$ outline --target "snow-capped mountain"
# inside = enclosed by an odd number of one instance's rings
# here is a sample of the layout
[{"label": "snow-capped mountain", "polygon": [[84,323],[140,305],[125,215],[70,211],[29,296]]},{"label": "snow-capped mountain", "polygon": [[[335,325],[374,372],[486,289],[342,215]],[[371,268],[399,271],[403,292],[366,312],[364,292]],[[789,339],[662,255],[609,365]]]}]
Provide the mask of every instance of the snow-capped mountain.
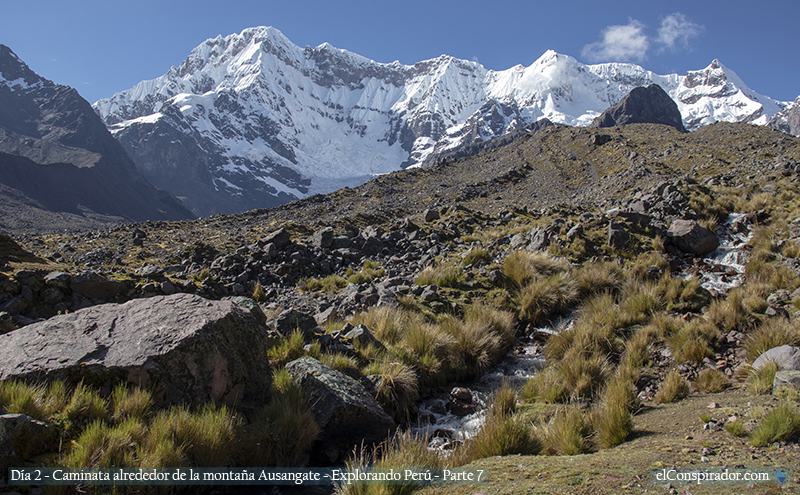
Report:
[{"label": "snow-capped mountain", "polygon": [[747,87],[736,74],[715,60],[707,68],[684,75],[659,75],[633,64],[614,63],[586,65],[569,56],[547,51],[529,67],[519,65],[503,71],[488,70],[478,63],[444,56],[410,65],[379,63],[326,44],[300,49],[275,28],[258,26],[227,37],[211,38],[193,50],[185,61],[162,76],[95,103],[94,107],[149,180],[183,199],[199,215],[273,206],[298,197],[364,182],[373,176],[417,164],[438,153],[495,137],[545,118],[568,125],[585,125],[636,87],[657,83],[675,100],[689,131],[718,120],[751,122],[764,125],[787,104],[758,94]]}]

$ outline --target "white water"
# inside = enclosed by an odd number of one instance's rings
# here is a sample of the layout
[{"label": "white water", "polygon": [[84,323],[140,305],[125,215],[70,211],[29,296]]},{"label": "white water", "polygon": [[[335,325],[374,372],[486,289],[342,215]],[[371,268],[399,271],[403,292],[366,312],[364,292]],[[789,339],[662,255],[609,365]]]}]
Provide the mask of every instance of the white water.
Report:
[{"label": "white water", "polygon": [[[731,226],[746,215],[742,213],[731,213],[723,224],[718,225],[716,233],[720,243],[718,248],[707,256],[703,262],[711,268],[707,270],[701,270],[696,274],[700,279],[701,285],[715,295],[723,293],[742,284],[744,280],[745,267],[749,259],[749,253],[744,248],[752,237],[751,229],[744,233],[734,231]],[[686,278],[694,275],[689,274]]]}]

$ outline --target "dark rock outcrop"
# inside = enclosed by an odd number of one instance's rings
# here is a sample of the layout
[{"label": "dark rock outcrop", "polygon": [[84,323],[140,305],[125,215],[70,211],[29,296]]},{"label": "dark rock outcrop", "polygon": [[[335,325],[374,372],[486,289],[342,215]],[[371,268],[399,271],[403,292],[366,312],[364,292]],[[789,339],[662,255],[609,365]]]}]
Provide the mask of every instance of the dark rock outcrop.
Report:
[{"label": "dark rock outcrop", "polygon": [[675,220],[670,227],[668,231],[668,235],[672,242],[680,249],[685,252],[701,256],[707,255],[715,250],[719,245],[719,240],[714,233],[692,220]]},{"label": "dark rock outcrop", "polygon": [[23,204],[22,211],[3,211],[1,226],[17,227],[29,217],[32,209],[59,222],[70,216],[97,221],[102,220],[174,220],[192,218],[193,214],[173,196],[152,186],[137,170],[133,162],[105,127],[90,105],[73,88],[55,84],[33,72],[6,46],[0,45],[0,93],[0,198],[4,204]]},{"label": "dark rock outcrop", "polygon": [[2,414],[0,418],[0,474],[5,475],[10,467],[19,466],[23,461],[44,453],[57,450],[59,441],[59,434],[58,430],[42,422],[23,414]]},{"label": "dark rock outcrop", "polygon": [[316,421],[322,431],[322,439],[333,444],[341,453],[345,453],[362,442],[369,443],[377,443],[386,439],[396,426],[393,420],[359,382],[329,367],[310,357],[305,357],[288,363],[286,368],[298,384],[310,404]]},{"label": "dark rock outcrop", "polygon": [[639,87],[635,88],[621,100],[607,109],[593,121],[590,127],[610,127],[638,123],[648,123],[672,126],[682,132],[687,132],[683,124],[681,115],[676,104],[668,94],[657,84],[652,84],[646,87]]},{"label": "dark rock outcrop", "polygon": [[266,332],[249,312],[230,301],[211,301],[188,293],[134,300],[121,305],[109,304],[95,306],[33,324],[0,336],[0,379],[64,379],[69,382],[87,381],[107,391],[116,382],[130,382],[153,389],[154,396],[159,404],[222,402],[247,406],[256,406],[267,401],[271,375],[266,354]]}]

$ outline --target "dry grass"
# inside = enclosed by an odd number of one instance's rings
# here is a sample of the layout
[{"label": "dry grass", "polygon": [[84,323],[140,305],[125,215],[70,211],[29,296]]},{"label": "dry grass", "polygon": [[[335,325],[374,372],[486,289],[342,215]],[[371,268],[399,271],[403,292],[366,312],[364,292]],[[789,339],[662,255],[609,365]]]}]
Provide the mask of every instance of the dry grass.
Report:
[{"label": "dry grass", "polygon": [[785,345],[797,346],[800,345],[800,327],[795,319],[794,321],[781,318],[770,318],[765,320],[754,330],[748,332],[745,340],[743,343],[746,353],[747,360],[752,363],[764,352],[774,347]]},{"label": "dry grass", "polygon": [[689,388],[684,378],[675,370],[671,370],[666,376],[664,381],[655,396],[654,399],[656,403],[669,403],[678,401],[689,395]]},{"label": "dry grass", "polygon": [[779,365],[773,361],[769,361],[760,368],[751,368],[747,378],[746,386],[749,393],[756,395],[772,394],[773,386],[775,374],[780,370]]},{"label": "dry grass", "polygon": [[751,435],[750,439],[753,446],[758,447],[766,446],[774,442],[781,442],[796,434],[800,433],[800,415],[795,407],[787,403],[783,403],[771,411],[763,418],[761,423]]},{"label": "dry grass", "polygon": [[704,369],[697,377],[693,383],[694,386],[697,390],[708,393],[716,393],[728,388],[731,384],[727,376],[721,371],[713,369]]},{"label": "dry grass", "polygon": [[589,447],[585,437],[589,431],[583,413],[577,406],[565,406],[559,409],[547,423],[538,425],[535,429],[535,433],[542,438],[543,447],[542,453],[550,455],[576,455],[586,452]]}]

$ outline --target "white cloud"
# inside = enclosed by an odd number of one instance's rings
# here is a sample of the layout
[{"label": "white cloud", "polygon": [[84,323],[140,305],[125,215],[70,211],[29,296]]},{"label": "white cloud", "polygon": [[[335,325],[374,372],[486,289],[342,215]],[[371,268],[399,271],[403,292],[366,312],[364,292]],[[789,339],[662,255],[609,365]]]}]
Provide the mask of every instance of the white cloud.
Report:
[{"label": "white cloud", "polygon": [[585,45],[582,51],[583,57],[592,62],[607,62],[612,61],[635,62],[641,62],[645,60],[651,45],[658,45],[658,51],[684,49],[690,48],[690,40],[696,37],[703,31],[704,27],[688,20],[682,13],[676,12],[661,19],[657,38],[653,39],[645,33],[646,26],[637,20],[629,19],[629,24],[609,26],[602,31],[600,40],[596,42]]},{"label": "white cloud", "polygon": [[592,61],[644,61],[650,44],[648,38],[644,33],[644,25],[631,18],[629,24],[610,26],[603,30],[601,40],[584,46],[582,55]]},{"label": "white cloud", "polygon": [[704,27],[688,20],[685,15],[678,13],[673,13],[662,19],[658,34],[657,42],[662,45],[662,49],[667,49],[674,50],[680,48],[689,48],[689,41],[701,33]]}]

